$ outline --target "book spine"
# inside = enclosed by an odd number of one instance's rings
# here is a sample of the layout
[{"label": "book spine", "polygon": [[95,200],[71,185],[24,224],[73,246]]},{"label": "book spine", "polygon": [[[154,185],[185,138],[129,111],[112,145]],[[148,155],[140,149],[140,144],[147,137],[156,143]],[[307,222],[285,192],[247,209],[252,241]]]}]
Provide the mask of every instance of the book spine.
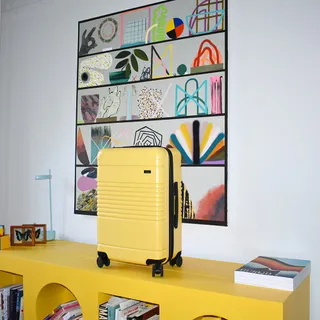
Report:
[{"label": "book spine", "polygon": [[9,288],[5,288],[4,291],[4,320],[9,320],[9,316],[8,312],[9,308],[9,290],[10,290]]},{"label": "book spine", "polygon": [[20,288],[17,292],[16,310],[16,320],[19,320],[20,309],[21,299],[23,294],[23,290],[21,289]]},{"label": "book spine", "polygon": [[23,320],[23,302],[24,298],[22,295],[21,299],[20,308],[19,320]]},{"label": "book spine", "polygon": [[3,320],[3,289],[1,289],[0,292],[0,320]]},{"label": "book spine", "polygon": [[15,320],[14,317],[13,312],[14,304],[13,306],[14,302],[13,299],[14,295],[13,293],[14,289],[10,289],[9,298],[9,312],[8,310],[9,316],[9,320]]},{"label": "book spine", "polygon": [[12,320],[17,320],[16,315],[16,307],[17,301],[18,287],[13,287],[15,288],[11,288],[10,293],[10,310],[9,319]]},{"label": "book spine", "polygon": [[114,306],[108,306],[108,314],[109,320],[116,320],[115,317],[116,310],[120,308],[120,306],[118,305]]},{"label": "book spine", "polygon": [[100,306],[99,309],[99,320],[108,320],[108,307],[104,306]]}]

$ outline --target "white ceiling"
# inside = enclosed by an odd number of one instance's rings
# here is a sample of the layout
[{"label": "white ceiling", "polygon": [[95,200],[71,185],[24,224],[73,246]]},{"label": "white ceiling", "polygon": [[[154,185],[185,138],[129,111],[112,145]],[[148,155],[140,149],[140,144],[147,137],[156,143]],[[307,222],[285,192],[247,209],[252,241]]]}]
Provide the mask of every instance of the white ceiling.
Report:
[{"label": "white ceiling", "polygon": [[17,8],[23,6],[29,5],[29,4],[41,1],[42,0],[0,0],[1,2],[1,12],[6,12]]}]

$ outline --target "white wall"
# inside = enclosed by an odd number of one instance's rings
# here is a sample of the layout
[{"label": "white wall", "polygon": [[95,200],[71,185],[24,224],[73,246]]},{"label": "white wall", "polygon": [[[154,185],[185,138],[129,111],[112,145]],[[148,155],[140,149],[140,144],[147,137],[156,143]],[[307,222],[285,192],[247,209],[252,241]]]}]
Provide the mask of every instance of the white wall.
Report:
[{"label": "white wall", "polygon": [[[320,162],[318,124],[320,115],[319,94],[320,47],[317,36],[320,30],[318,16],[320,6],[317,0],[296,1],[277,1],[230,0],[229,65],[230,69],[229,88],[229,228],[187,225],[183,225],[183,250],[185,255],[244,262],[260,254],[312,259],[313,264],[312,281],[312,320],[320,319],[320,305],[315,302],[320,299],[320,257],[318,252],[320,179],[318,166]],[[57,230],[59,237],[83,242],[96,243],[96,218],[73,215],[73,193],[74,165],[77,32],[77,21],[135,6],[147,4],[148,0],[107,1],[103,0],[44,0],[3,14],[1,65],[1,133],[5,131],[5,140],[0,147],[1,180],[0,215],[7,225],[25,222],[45,221],[48,212],[47,187],[46,182],[34,182],[33,175],[45,172],[50,167],[53,171],[54,226]]]}]

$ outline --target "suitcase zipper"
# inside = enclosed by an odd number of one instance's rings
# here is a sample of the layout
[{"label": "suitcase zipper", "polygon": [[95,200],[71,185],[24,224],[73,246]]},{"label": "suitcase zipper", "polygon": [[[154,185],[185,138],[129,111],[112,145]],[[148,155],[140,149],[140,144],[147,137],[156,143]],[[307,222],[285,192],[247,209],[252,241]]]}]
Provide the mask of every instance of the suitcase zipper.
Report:
[{"label": "suitcase zipper", "polygon": [[173,165],[173,157],[171,152],[169,148],[164,148],[167,150],[169,157],[169,253],[168,262],[172,260],[174,248],[174,196],[174,186]]}]

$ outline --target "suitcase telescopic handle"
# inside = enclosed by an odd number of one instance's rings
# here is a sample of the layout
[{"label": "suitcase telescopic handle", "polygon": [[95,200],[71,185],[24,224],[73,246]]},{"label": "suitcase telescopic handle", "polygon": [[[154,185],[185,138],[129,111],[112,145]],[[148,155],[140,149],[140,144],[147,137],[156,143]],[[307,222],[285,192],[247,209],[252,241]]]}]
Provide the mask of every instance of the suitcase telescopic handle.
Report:
[{"label": "suitcase telescopic handle", "polygon": [[175,182],[174,185],[174,195],[175,201],[174,205],[175,209],[174,216],[174,226],[177,230],[178,226],[179,216],[179,195],[178,182]]}]

